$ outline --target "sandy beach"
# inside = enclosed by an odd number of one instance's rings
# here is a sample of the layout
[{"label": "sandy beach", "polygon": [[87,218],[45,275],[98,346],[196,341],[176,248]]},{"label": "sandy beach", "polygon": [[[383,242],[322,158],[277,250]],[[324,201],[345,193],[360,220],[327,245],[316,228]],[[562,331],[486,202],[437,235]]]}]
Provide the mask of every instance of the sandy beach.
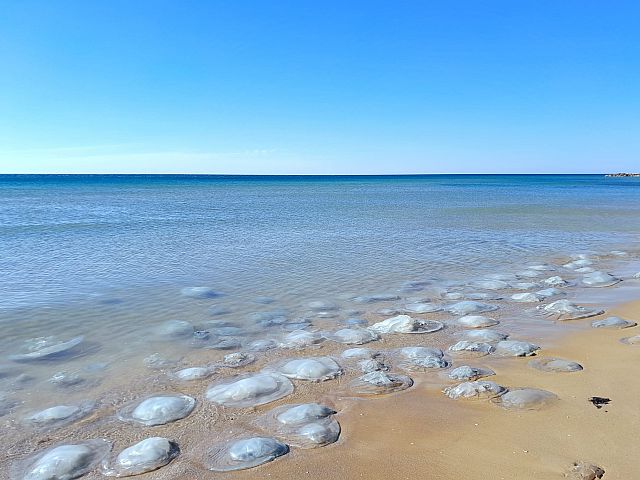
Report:
[{"label": "sandy beach", "polygon": [[[427,382],[418,380],[413,388],[403,393],[352,405],[338,416],[343,430],[340,442],[318,450],[294,451],[285,459],[235,475],[237,479],[282,478],[329,479],[354,478],[402,480],[420,478],[447,479],[560,479],[574,461],[588,461],[605,469],[604,479],[627,480],[640,477],[635,445],[640,424],[638,405],[640,386],[628,369],[640,360],[640,348],[620,343],[620,338],[636,335],[639,327],[617,330],[590,328],[591,319],[571,322],[582,324],[586,329],[565,336],[555,347],[543,349],[538,357],[555,357],[578,361],[584,367],[583,371],[572,373],[547,373],[528,367],[530,358],[513,358],[480,362],[495,369],[498,374],[490,379],[511,388],[520,387],[540,388],[556,393],[560,399],[557,403],[540,411],[507,411],[486,400],[456,401],[449,399]],[[617,315],[629,319],[640,319],[640,300],[611,310],[605,316]],[[612,402],[598,410],[588,399],[593,396],[609,397]]]}]

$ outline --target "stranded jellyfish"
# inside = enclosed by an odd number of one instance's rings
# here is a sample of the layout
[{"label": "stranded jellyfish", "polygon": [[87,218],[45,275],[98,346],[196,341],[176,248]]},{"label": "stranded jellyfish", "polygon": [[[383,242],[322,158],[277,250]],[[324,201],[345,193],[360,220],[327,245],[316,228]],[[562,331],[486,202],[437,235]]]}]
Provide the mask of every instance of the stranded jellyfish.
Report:
[{"label": "stranded jellyfish", "polygon": [[155,426],[173,422],[186,417],[193,411],[196,403],[195,399],[189,396],[180,394],[166,394],[162,395],[151,396],[141,401],[132,403],[121,409],[118,413],[118,418],[124,421],[133,422],[148,426]]},{"label": "stranded jellyfish", "polygon": [[547,357],[549,358],[543,358],[531,360],[529,363],[530,367],[547,372],[561,373],[582,371],[584,369],[579,363],[557,358]]},{"label": "stranded jellyfish", "polygon": [[250,437],[221,443],[212,448],[207,455],[206,466],[209,470],[216,471],[231,471],[251,468],[271,461],[289,452],[289,447],[285,444],[271,437]]},{"label": "stranded jellyfish", "polygon": [[379,339],[379,336],[376,332],[369,329],[356,327],[354,328],[347,328],[341,329],[335,332],[328,333],[324,336],[329,339],[336,342],[344,344],[352,344],[359,345],[371,342]]},{"label": "stranded jellyfish", "polygon": [[492,318],[487,317],[480,315],[465,315],[467,316],[460,317],[457,321],[460,325],[466,328],[483,328],[497,325],[500,322]]},{"label": "stranded jellyfish", "polygon": [[494,350],[494,347],[487,343],[482,342],[478,342],[466,340],[461,340],[448,348],[448,351],[461,356],[482,356],[486,355],[490,353]]},{"label": "stranded jellyfish", "polygon": [[159,469],[172,461],[179,453],[179,449],[177,444],[165,438],[159,437],[152,437],[141,441],[127,448],[120,452],[110,466],[103,465],[103,474],[110,476],[116,476],[121,477],[137,475]]},{"label": "stranded jellyfish", "polygon": [[477,380],[462,383],[455,386],[445,388],[443,391],[445,395],[452,399],[486,399],[495,397],[501,395],[508,390],[506,388],[491,381],[483,380]]},{"label": "stranded jellyfish", "polygon": [[84,417],[94,408],[94,402],[85,402],[78,405],[61,405],[50,407],[27,416],[24,420],[26,423],[39,428],[53,428],[67,424]]},{"label": "stranded jellyfish", "polygon": [[332,379],[342,374],[342,368],[332,359],[328,357],[316,357],[312,358],[300,358],[289,360],[277,367],[278,372],[286,377],[301,380],[313,381],[318,382]]},{"label": "stranded jellyfish", "polygon": [[282,375],[275,373],[260,373],[256,374],[245,375],[223,380],[210,386],[206,393],[207,400],[223,406],[236,407],[251,407],[269,403],[284,397],[293,392],[293,385],[289,379]]},{"label": "stranded jellyfish", "polygon": [[494,370],[477,367],[473,367],[464,365],[455,368],[450,371],[448,375],[449,379],[472,381],[484,377],[495,375]]},{"label": "stranded jellyfish", "polygon": [[519,357],[535,355],[535,352],[541,348],[533,343],[523,341],[511,340],[504,340],[497,343],[495,347],[495,354],[502,356],[514,356]]},{"label": "stranded jellyfish", "polygon": [[544,315],[555,319],[559,321],[575,320],[595,316],[604,313],[604,311],[599,309],[593,309],[577,305],[565,299],[561,299],[549,304],[537,307]]},{"label": "stranded jellyfish", "polygon": [[599,271],[594,271],[583,276],[582,281],[583,284],[589,287],[608,287],[616,284],[622,281],[621,280],[607,273]]},{"label": "stranded jellyfish", "polygon": [[394,333],[416,334],[431,333],[441,329],[445,326],[440,322],[432,320],[415,319],[407,315],[399,315],[377,323],[369,327],[370,329],[379,334]]},{"label": "stranded jellyfish", "polygon": [[601,320],[593,321],[591,325],[594,328],[621,329],[637,326],[636,322],[625,320],[619,317],[613,316]]},{"label": "stranded jellyfish", "polygon": [[404,370],[412,372],[417,371],[425,371],[434,368],[446,368],[451,364],[445,359],[442,351],[436,348],[416,346],[417,347],[405,347],[394,350],[392,354],[399,360],[398,367]]},{"label": "stranded jellyfish", "polygon": [[496,404],[508,409],[523,410],[538,410],[547,406],[554,402],[559,398],[554,394],[545,390],[530,388],[520,388],[511,390],[510,390],[496,400]]},{"label": "stranded jellyfish", "polygon": [[356,378],[349,383],[348,387],[351,393],[356,395],[369,396],[393,393],[407,389],[413,385],[413,380],[408,376],[378,371],[368,373]]},{"label": "stranded jellyfish", "polygon": [[462,334],[466,339],[476,341],[491,342],[495,342],[507,339],[509,335],[505,333],[500,332],[490,329],[476,329],[462,332]]},{"label": "stranded jellyfish", "polygon": [[100,438],[76,443],[60,445],[46,450],[26,459],[13,467],[14,478],[24,480],[71,480],[79,477],[93,470],[108,453],[111,447],[110,443]]}]

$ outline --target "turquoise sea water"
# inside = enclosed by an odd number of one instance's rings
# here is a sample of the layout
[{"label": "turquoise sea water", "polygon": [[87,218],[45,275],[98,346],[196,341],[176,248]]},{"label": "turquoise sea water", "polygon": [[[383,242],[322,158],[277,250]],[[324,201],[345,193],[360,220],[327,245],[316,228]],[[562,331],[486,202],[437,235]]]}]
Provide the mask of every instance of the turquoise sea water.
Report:
[{"label": "turquoise sea water", "polygon": [[[179,391],[193,396],[201,404],[207,383],[246,371],[219,367],[212,379],[186,384],[176,382],[172,374],[181,367],[221,364],[226,353],[248,350],[255,340],[268,340],[279,346],[266,352],[254,352],[257,361],[247,371],[272,368],[288,356],[330,355],[337,359],[347,346],[330,341],[301,350],[283,347],[289,331],[298,328],[326,337],[356,318],[360,325],[371,325],[406,310],[408,305],[427,301],[443,309],[460,298],[482,298],[499,308],[490,315],[500,320],[500,330],[516,338],[536,340],[544,346],[560,327],[537,313],[536,305],[515,302],[511,295],[545,288],[544,279],[558,274],[570,282],[557,297],[596,305],[612,301],[614,292],[637,292],[640,282],[631,275],[640,269],[640,179],[582,175],[517,176],[470,175],[346,177],[98,176],[1,176],[0,183],[0,418],[12,436],[11,455],[0,458],[0,467],[40,448],[41,432],[23,428],[25,416],[48,406],[94,401],[93,420],[66,425],[55,432],[67,439],[117,436],[124,447],[139,433],[119,423],[114,413],[128,401],[159,391]],[[444,322],[445,329],[430,335],[392,335],[370,345],[378,349],[420,344],[446,349],[464,334],[453,313],[441,311],[413,316]],[[610,288],[585,288],[580,271],[562,266],[576,259],[588,260],[590,268],[615,274],[625,281]],[[197,409],[190,418],[194,429],[166,430],[197,452],[200,438],[212,438],[205,410]],[[81,344],[66,354],[33,361],[17,356],[81,336]],[[194,335],[172,337],[163,330],[172,319],[187,322]],[[499,291],[482,291],[473,281],[501,276],[510,283]],[[310,401],[331,388],[322,383],[295,394]],[[182,288],[209,287],[212,294],[196,298],[182,294]],[[415,381],[431,382],[440,390],[442,377],[416,374]],[[344,382],[358,374],[345,363]],[[385,300],[367,303],[368,296],[381,294]],[[216,429],[224,428],[226,419],[217,419]],[[541,270],[526,268],[545,263]]]}]

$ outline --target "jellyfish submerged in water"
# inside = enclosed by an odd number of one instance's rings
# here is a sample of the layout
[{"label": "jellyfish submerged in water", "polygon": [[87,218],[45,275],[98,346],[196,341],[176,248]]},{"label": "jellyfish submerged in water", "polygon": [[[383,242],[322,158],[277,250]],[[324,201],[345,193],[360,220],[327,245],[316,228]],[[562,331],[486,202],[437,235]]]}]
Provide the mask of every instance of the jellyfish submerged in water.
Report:
[{"label": "jellyfish submerged in water", "polygon": [[155,426],[173,422],[186,417],[193,411],[196,403],[195,399],[186,395],[178,394],[163,394],[161,395],[151,396],[141,401],[135,402],[124,407],[118,413],[118,418],[123,421],[133,422],[148,426]]},{"label": "jellyfish submerged in water", "polygon": [[181,294],[186,297],[197,299],[204,299],[213,298],[223,295],[210,287],[198,286],[196,287],[186,287],[181,290]]},{"label": "jellyfish submerged in water", "polygon": [[325,337],[338,343],[360,345],[374,341],[380,338],[376,332],[369,329],[355,327],[357,328],[349,328],[341,329],[335,332],[327,333],[326,332]]},{"label": "jellyfish submerged in water", "polygon": [[560,287],[567,286],[570,284],[560,276],[553,276],[543,280],[543,282],[542,283],[550,287]]},{"label": "jellyfish submerged in water", "polygon": [[331,311],[335,311],[339,309],[338,305],[333,302],[319,300],[321,301],[315,301],[309,302],[307,306],[311,310],[316,312]]},{"label": "jellyfish submerged in water", "polygon": [[584,369],[579,363],[557,358],[549,357],[547,358],[535,359],[530,361],[528,365],[533,368],[547,372],[562,373],[582,371]]},{"label": "jellyfish submerged in water", "polygon": [[532,343],[523,341],[511,340],[504,340],[497,343],[495,347],[495,354],[502,356],[512,356],[521,357],[534,355],[536,351],[540,349],[540,347]]},{"label": "jellyfish submerged in water", "polygon": [[290,380],[281,374],[275,373],[259,373],[230,378],[219,382],[210,386],[206,393],[207,400],[220,405],[239,408],[256,406],[266,404],[284,397],[292,393],[294,388]]},{"label": "jellyfish submerged in water", "polygon": [[375,294],[371,295],[355,297],[353,300],[358,303],[371,303],[391,301],[399,300],[401,297],[396,294]]},{"label": "jellyfish submerged in water", "polygon": [[495,375],[494,370],[477,367],[473,367],[464,365],[455,368],[450,371],[448,375],[449,379],[472,381],[481,378],[489,376]]},{"label": "jellyfish submerged in water", "polygon": [[158,327],[156,332],[160,336],[167,338],[190,337],[194,334],[194,328],[192,324],[186,321],[178,320],[170,320],[165,322]]},{"label": "jellyfish submerged in water", "polygon": [[467,316],[460,317],[457,321],[460,325],[466,328],[483,328],[498,325],[500,322],[492,318],[487,317],[480,315],[465,315]]},{"label": "jellyfish submerged in water", "polygon": [[152,437],[141,441],[125,449],[119,453],[111,466],[104,464],[102,474],[109,476],[116,476],[120,477],[137,475],[156,470],[170,463],[179,453],[178,445],[174,442],[162,437]]},{"label": "jellyfish submerged in water", "polygon": [[443,393],[451,399],[489,399],[504,394],[507,390],[506,388],[491,381],[483,380],[477,380],[475,381],[465,382],[452,387],[448,387],[443,390]]},{"label": "jellyfish submerged in water", "polygon": [[561,299],[546,305],[538,306],[537,309],[541,311],[546,316],[554,318],[559,321],[564,321],[581,319],[603,314],[605,310],[597,309],[592,309],[582,306],[577,305],[565,299]]},{"label": "jellyfish submerged in water", "polygon": [[471,286],[475,288],[489,290],[499,290],[508,288],[509,284],[505,281],[488,279],[489,280],[482,280],[476,281],[471,283]]},{"label": "jellyfish submerged in water", "polygon": [[79,336],[65,342],[61,342],[54,337],[38,337],[25,342],[23,352],[16,354],[10,355],[8,359],[18,362],[23,362],[41,360],[47,360],[62,357],[66,357],[70,355],[72,350],[81,344],[84,340],[84,336]]},{"label": "jellyfish submerged in water", "polygon": [[445,310],[455,315],[467,315],[473,313],[479,313],[498,310],[497,306],[489,304],[471,300],[466,300],[447,306]]},{"label": "jellyfish submerged in water", "polygon": [[594,271],[583,276],[582,283],[588,287],[609,287],[621,282],[621,279],[615,277],[607,273],[599,271]]},{"label": "jellyfish submerged in water", "polygon": [[285,363],[277,367],[277,371],[286,377],[301,380],[313,381],[317,382],[329,380],[335,378],[343,373],[342,368],[332,359],[328,357],[315,357],[311,358],[300,358],[289,360]]},{"label": "jellyfish submerged in water", "polygon": [[67,424],[82,418],[89,414],[96,404],[88,401],[75,405],[61,405],[50,407],[27,416],[24,420],[27,424],[40,428],[53,428]]},{"label": "jellyfish submerged in water", "polygon": [[398,367],[406,371],[412,372],[417,371],[424,371],[435,368],[446,368],[451,364],[444,357],[442,350],[436,348],[416,346],[417,347],[404,347],[392,351],[391,354],[399,359]]},{"label": "jellyfish submerged in water", "polygon": [[637,326],[637,323],[632,321],[621,319],[623,318],[613,316],[601,320],[593,321],[591,325],[594,328],[621,329]]},{"label": "jellyfish submerged in water", "polygon": [[413,385],[413,380],[408,376],[378,371],[368,373],[356,378],[349,383],[348,387],[351,393],[357,395],[369,396],[393,393],[407,389]]},{"label": "jellyfish submerged in water", "polygon": [[65,444],[50,448],[24,460],[13,466],[13,478],[24,480],[72,480],[92,471],[108,453],[111,447],[110,443],[100,438],[71,444]]},{"label": "jellyfish submerged in water", "polygon": [[258,419],[256,423],[266,430],[274,432],[290,445],[305,448],[315,448],[333,443],[338,439],[340,432],[340,424],[330,417],[337,412],[328,407],[315,403],[298,405],[285,405],[272,410]]},{"label": "jellyfish submerged in water", "polygon": [[441,311],[442,307],[438,305],[428,302],[416,302],[408,304],[404,307],[405,311],[412,313],[431,313]]},{"label": "jellyfish submerged in water", "polygon": [[368,328],[379,334],[393,333],[418,334],[431,333],[442,329],[445,326],[440,322],[432,320],[415,319],[407,315],[399,315],[377,323]]},{"label": "jellyfish submerged in water", "polygon": [[289,452],[289,447],[285,444],[271,437],[251,437],[226,442],[218,444],[208,452],[206,462],[206,468],[213,471],[231,471],[251,468],[271,461]]},{"label": "jellyfish submerged in water", "polygon": [[538,410],[547,406],[554,402],[559,398],[554,394],[545,390],[530,388],[521,388],[510,390],[499,397],[501,398],[495,400],[495,403],[507,409],[526,410]]},{"label": "jellyfish submerged in water", "polygon": [[303,348],[318,344],[324,341],[326,339],[318,332],[312,332],[304,330],[294,330],[285,336],[280,346],[284,348],[292,348],[290,349]]}]

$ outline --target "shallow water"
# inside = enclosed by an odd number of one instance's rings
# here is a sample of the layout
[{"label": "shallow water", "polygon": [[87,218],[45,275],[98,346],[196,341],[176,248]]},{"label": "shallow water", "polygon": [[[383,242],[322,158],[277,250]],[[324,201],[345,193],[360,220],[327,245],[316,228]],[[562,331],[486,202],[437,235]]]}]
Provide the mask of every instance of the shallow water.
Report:
[{"label": "shallow water", "polygon": [[[363,373],[339,356],[351,346],[331,341],[331,333],[351,325],[370,326],[397,314],[379,315],[381,310],[445,323],[444,331],[419,335],[393,334],[367,344],[373,351],[419,345],[445,349],[458,342],[464,327],[455,320],[467,312],[452,313],[445,307],[471,301],[500,307],[486,314],[500,322],[496,329],[514,339],[545,345],[540,339],[554,336],[554,322],[535,309],[557,298],[534,303],[515,302],[511,296],[548,288],[542,280],[558,275],[572,284],[561,288],[570,301],[604,307],[640,286],[631,276],[640,270],[640,179],[614,179],[597,176],[493,176],[323,177],[81,176],[0,176],[0,340],[0,421],[9,428],[21,430],[10,450],[19,455],[34,451],[40,433],[18,428],[27,414],[54,406],[96,401],[94,416],[60,430],[81,439],[119,429],[122,449],[133,443],[137,426],[118,424],[114,411],[130,402],[165,392],[180,392],[195,397],[198,403],[192,416],[175,423],[196,422],[209,407],[204,394],[208,385],[233,376],[281,365],[286,357],[332,356],[345,371],[345,378],[314,384],[295,381],[295,400],[316,401],[337,382],[349,382]],[[590,266],[624,279],[610,288],[588,288],[582,283],[583,273],[562,266],[589,252]],[[223,358],[256,340],[275,348],[254,353],[256,361],[233,368]],[[45,358],[27,354],[23,341],[35,349],[84,336],[81,345]],[[207,367],[212,377],[183,383],[172,375],[187,367]],[[286,335],[301,328],[315,333],[307,345],[288,342]],[[187,330],[168,332],[163,327],[168,320],[188,321]],[[495,274],[512,277],[510,288],[488,289],[504,281]],[[433,304],[443,310],[415,312],[415,306]],[[209,287],[194,295],[187,287]],[[422,371],[413,377],[437,375]],[[454,358],[454,368],[466,360]],[[540,286],[523,290],[529,282]]]}]

